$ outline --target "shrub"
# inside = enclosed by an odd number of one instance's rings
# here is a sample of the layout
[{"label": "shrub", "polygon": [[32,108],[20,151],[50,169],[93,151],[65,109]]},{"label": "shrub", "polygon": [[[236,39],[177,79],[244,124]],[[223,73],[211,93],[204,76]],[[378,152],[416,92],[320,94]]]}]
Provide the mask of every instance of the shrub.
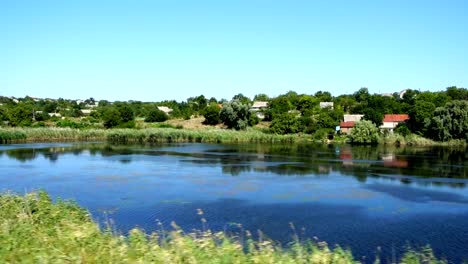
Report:
[{"label": "shrub", "polygon": [[56,122],[56,126],[58,127],[62,127],[77,128],[83,128],[83,124],[79,123],[69,120],[64,120]]},{"label": "shrub", "polygon": [[254,113],[251,113],[250,118],[249,116],[249,120],[248,122],[249,126],[253,126],[257,125],[260,121],[259,117]]},{"label": "shrub", "polygon": [[103,124],[105,128],[110,128],[118,126],[121,122],[121,118],[120,113],[116,108],[112,107],[108,107],[108,108],[104,110],[102,117],[103,121]]},{"label": "shrub", "polygon": [[300,128],[301,126],[299,120],[295,114],[287,113],[285,114],[281,114],[276,116],[273,120],[270,126],[270,130],[272,133],[284,135],[282,134],[289,134],[296,133],[300,132]]},{"label": "shrub", "polygon": [[209,125],[216,125],[220,123],[221,122],[220,117],[220,107],[216,104],[211,104],[203,110],[203,115],[205,119],[203,123]]},{"label": "shrub", "polygon": [[395,129],[395,133],[396,133],[403,136],[407,136],[411,134],[411,132],[409,128],[404,124],[399,124]]},{"label": "shrub", "polygon": [[163,122],[167,120],[168,120],[168,118],[167,114],[160,110],[156,108],[149,111],[148,114],[145,119],[145,122]]},{"label": "shrub", "polygon": [[234,100],[230,102],[225,104],[224,104],[222,110],[221,108],[220,117],[221,121],[229,128],[233,128],[237,130],[241,130],[246,129],[249,123],[249,119],[251,114],[249,105],[243,104],[238,100]]},{"label": "shrub", "polygon": [[375,124],[370,121],[366,120],[358,122],[357,121],[349,136],[351,143],[358,144],[377,144],[379,140],[380,136],[378,135],[380,134],[379,130],[376,126]]}]

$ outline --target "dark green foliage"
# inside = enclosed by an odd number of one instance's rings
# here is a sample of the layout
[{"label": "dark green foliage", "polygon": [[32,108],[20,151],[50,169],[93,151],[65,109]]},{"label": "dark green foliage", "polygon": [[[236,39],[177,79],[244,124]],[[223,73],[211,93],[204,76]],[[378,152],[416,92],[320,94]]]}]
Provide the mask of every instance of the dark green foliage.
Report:
[{"label": "dark green foliage", "polygon": [[403,124],[399,124],[395,129],[394,132],[398,134],[403,136],[407,136],[411,134],[411,132],[409,128],[408,129],[407,125],[402,123]]},{"label": "dark green foliage", "polygon": [[224,104],[222,110],[221,108],[220,117],[221,121],[229,128],[232,128],[238,130],[246,129],[248,125],[251,113],[249,105],[243,104],[239,100],[235,100],[228,103]]},{"label": "dark green foliage", "polygon": [[248,123],[249,126],[253,126],[257,125],[260,121],[259,117],[254,113],[251,113],[249,118]]},{"label": "dark green foliage", "polygon": [[236,100],[242,103],[242,104],[246,104],[247,105],[251,104],[251,101],[249,97],[245,96],[241,93],[238,94],[234,96],[233,96],[232,100],[234,101]]},{"label": "dark green foliage", "polygon": [[370,121],[377,126],[377,127],[382,125],[384,116],[381,112],[377,112],[377,111],[371,108],[368,108],[363,111],[364,114],[363,119],[366,120]]},{"label": "dark green foliage", "polygon": [[22,104],[18,104],[9,111],[9,116],[10,124],[13,126],[29,126],[32,124],[33,118],[33,112],[32,108],[28,105]]},{"label": "dark green foliage", "polygon": [[286,114],[281,114],[276,116],[272,122],[270,126],[270,131],[273,133],[282,135],[287,134],[297,133],[301,131],[301,124],[297,115],[290,113],[284,113]]},{"label": "dark green foliage", "polygon": [[325,91],[320,91],[316,92],[314,96],[320,100],[318,101],[324,102],[328,102],[332,101],[333,98],[332,97],[331,93],[327,91],[323,92]]},{"label": "dark green foliage", "polygon": [[432,118],[427,121],[428,132],[428,136],[436,140],[443,141],[447,141],[453,139],[462,139],[466,140],[468,137],[468,101],[453,101],[448,103],[443,107],[439,107],[435,110]]},{"label": "dark green foliage", "polygon": [[410,117],[409,124],[413,132],[424,135],[424,133],[425,135],[427,130],[425,126],[427,120],[431,118],[436,107],[432,102],[429,102],[418,100],[412,108],[409,113]]},{"label": "dark green foliage", "polygon": [[334,132],[334,130],[325,128],[321,128],[314,132],[313,137],[316,140],[326,140],[331,136],[333,136]]},{"label": "dark green foliage", "polygon": [[124,122],[123,122],[118,125],[117,124],[117,128],[135,128],[136,126],[136,124],[134,120],[130,120],[132,121]]},{"label": "dark green foliage", "polygon": [[379,140],[380,136],[378,135],[380,134],[379,130],[375,125],[375,124],[370,121],[366,120],[358,122],[357,121],[349,136],[349,138],[353,144],[377,144]]},{"label": "dark green foliage", "polygon": [[221,122],[220,117],[220,110],[221,110],[217,103],[212,103],[207,107],[205,108],[203,112],[204,112],[203,115],[205,119],[203,123],[209,125],[216,125],[220,123]]},{"label": "dark green foliage", "polygon": [[107,107],[102,114],[103,124],[105,128],[112,128],[117,126],[122,122],[121,118],[120,113],[115,107]]},{"label": "dark green foliage", "polygon": [[4,124],[4,122],[8,122],[9,120],[6,109],[2,107],[0,107],[0,126]]},{"label": "dark green foliage", "polygon": [[361,102],[366,101],[368,100],[370,96],[369,92],[367,88],[363,87],[353,94],[354,97],[357,102]]},{"label": "dark green foliage", "polygon": [[56,122],[56,124],[57,127],[61,127],[78,128],[83,128],[84,126],[83,124],[79,123],[69,120],[63,120]]},{"label": "dark green foliage", "polygon": [[163,122],[167,120],[168,120],[168,118],[167,114],[157,108],[154,108],[148,112],[148,114],[145,119],[145,122]]},{"label": "dark green foliage", "polygon": [[205,97],[204,95],[202,95],[195,97],[191,97],[187,99],[187,102],[190,107],[192,110],[193,111],[199,113],[205,109],[207,107],[208,101]]},{"label": "dark green foliage", "polygon": [[306,113],[310,111],[314,108],[318,107],[320,100],[312,96],[306,95],[302,95],[299,99],[298,101],[297,108],[301,113],[302,115],[306,115]]},{"label": "dark green foliage", "polygon": [[265,120],[270,121],[277,115],[281,115],[285,113],[288,113],[289,111],[294,109],[293,105],[290,101],[286,96],[280,96],[271,100],[268,106],[268,108],[265,112]]},{"label": "dark green foliage", "polygon": [[131,107],[127,104],[124,104],[117,107],[117,108],[120,114],[121,120],[121,122],[126,123],[134,120],[134,113]]},{"label": "dark green foliage", "polygon": [[448,96],[453,100],[468,100],[468,89],[464,88],[458,88],[456,87],[457,86],[447,87],[446,92],[447,96]]},{"label": "dark green foliage", "polygon": [[261,93],[262,94],[258,94],[254,96],[254,101],[269,101],[270,99],[268,95]]}]

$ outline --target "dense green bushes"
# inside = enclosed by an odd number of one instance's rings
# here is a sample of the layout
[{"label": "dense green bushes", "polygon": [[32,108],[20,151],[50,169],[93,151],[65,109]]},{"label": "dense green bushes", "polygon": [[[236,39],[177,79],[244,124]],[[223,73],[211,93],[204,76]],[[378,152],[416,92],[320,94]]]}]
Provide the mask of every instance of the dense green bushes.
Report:
[{"label": "dense green bushes", "polygon": [[379,142],[380,136],[380,132],[376,125],[370,121],[366,120],[358,122],[357,121],[349,136],[351,143],[356,144],[376,144]]},{"label": "dense green bushes", "polygon": [[145,122],[163,122],[167,120],[168,118],[167,114],[157,108],[154,108],[149,111],[145,119]]}]

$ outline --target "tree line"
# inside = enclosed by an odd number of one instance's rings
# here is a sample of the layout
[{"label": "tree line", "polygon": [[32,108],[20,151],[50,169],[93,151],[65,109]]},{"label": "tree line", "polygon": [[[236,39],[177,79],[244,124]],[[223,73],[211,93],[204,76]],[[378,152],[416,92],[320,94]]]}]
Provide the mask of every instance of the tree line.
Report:
[{"label": "tree line", "polygon": [[[80,128],[92,127],[119,128],[134,128],[136,121],[161,122],[170,118],[179,119],[189,119],[194,116],[205,116],[205,125],[216,125],[221,124],[231,129],[241,130],[256,125],[260,120],[259,115],[268,125],[264,132],[282,134],[301,133],[310,134],[317,138],[322,138],[326,135],[334,132],[345,114],[364,114],[363,118],[377,127],[381,125],[384,114],[407,114],[411,117],[408,122],[398,127],[396,132],[403,134],[411,133],[441,141],[468,138],[468,92],[466,88],[449,87],[442,91],[433,92],[408,89],[403,92],[389,95],[371,94],[365,87],[351,94],[332,96],[328,91],[319,91],[313,94],[299,94],[293,91],[274,97],[258,93],[253,99],[238,93],[231,100],[211,98],[207,98],[203,95],[189,98],[181,102],[170,100],[155,102],[127,101],[110,102],[106,100],[97,101],[93,97],[82,101],[63,99],[39,99],[30,97],[20,98],[0,97],[0,125],[17,127],[30,126],[44,126],[53,122],[56,126],[66,126]],[[256,112],[251,109],[254,101],[263,101],[268,103],[267,107]],[[166,106],[172,110],[169,114],[160,110],[157,106]],[[334,103],[323,106],[321,102]]]}]

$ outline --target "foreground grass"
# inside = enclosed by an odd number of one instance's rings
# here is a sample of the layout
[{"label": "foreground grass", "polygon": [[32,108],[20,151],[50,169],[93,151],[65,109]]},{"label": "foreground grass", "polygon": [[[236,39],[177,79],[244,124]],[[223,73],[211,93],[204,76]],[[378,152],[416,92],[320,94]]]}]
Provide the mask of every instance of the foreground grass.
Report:
[{"label": "foreground grass", "polygon": [[[0,263],[7,263],[344,263],[356,263],[350,251],[339,248],[329,249],[325,243],[313,244],[293,243],[290,248],[284,249],[267,240],[259,241],[254,241],[247,236],[247,240],[243,244],[238,238],[226,236],[223,232],[214,233],[209,230],[202,232],[185,233],[174,224],[174,230],[167,233],[156,233],[148,235],[138,229],[133,229],[128,236],[117,235],[109,231],[101,230],[91,219],[88,213],[74,203],[66,201],[59,201],[54,204],[45,192],[27,194],[23,196],[8,193],[0,195]],[[430,249],[420,252],[410,251],[401,259],[401,263],[443,263],[435,259]]]}]

